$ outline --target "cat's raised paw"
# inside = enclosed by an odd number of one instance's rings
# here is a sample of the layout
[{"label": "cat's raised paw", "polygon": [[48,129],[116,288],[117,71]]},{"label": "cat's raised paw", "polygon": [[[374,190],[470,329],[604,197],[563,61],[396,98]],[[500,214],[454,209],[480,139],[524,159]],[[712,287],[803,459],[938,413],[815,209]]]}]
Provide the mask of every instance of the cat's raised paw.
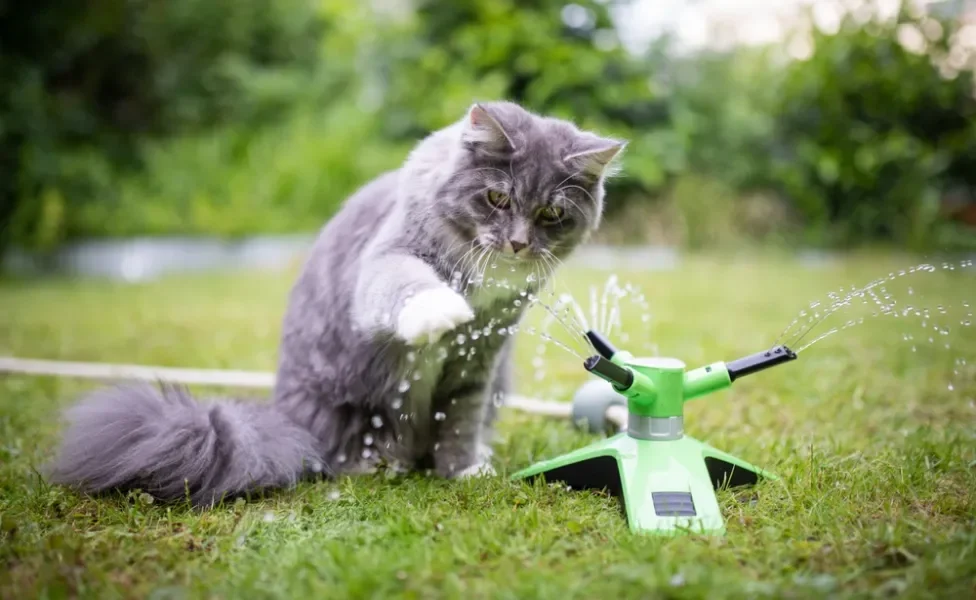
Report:
[{"label": "cat's raised paw", "polygon": [[396,333],[399,338],[412,345],[436,342],[448,331],[475,318],[474,312],[463,297],[447,287],[425,290],[418,293],[406,301],[397,318]]}]

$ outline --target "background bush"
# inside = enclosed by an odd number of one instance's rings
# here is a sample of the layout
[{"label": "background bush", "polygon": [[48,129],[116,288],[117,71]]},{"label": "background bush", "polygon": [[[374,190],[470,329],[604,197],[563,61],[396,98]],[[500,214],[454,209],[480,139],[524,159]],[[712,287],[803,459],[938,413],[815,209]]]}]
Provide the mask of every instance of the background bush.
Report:
[{"label": "background bush", "polygon": [[[44,250],[76,237],[187,233],[238,235],[260,232],[314,231],[356,187],[383,170],[395,167],[418,137],[457,119],[474,99],[506,98],[630,141],[623,178],[614,182],[611,223],[645,215],[647,226],[628,226],[627,239],[674,242],[696,249],[750,240],[796,239],[822,245],[884,242],[924,247],[973,244],[973,232],[950,224],[940,208],[947,193],[971,202],[976,176],[976,105],[973,95],[972,54],[958,48],[959,23],[903,11],[894,21],[849,17],[831,34],[806,27],[797,31],[812,49],[807,60],[785,60],[782,46],[676,56],[665,37],[640,56],[625,52],[615,34],[606,2],[537,0],[431,0],[375,5],[334,0],[92,0],[83,4],[38,0],[30,3],[0,3],[0,236],[0,241]],[[905,37],[923,41],[906,50]]]}]

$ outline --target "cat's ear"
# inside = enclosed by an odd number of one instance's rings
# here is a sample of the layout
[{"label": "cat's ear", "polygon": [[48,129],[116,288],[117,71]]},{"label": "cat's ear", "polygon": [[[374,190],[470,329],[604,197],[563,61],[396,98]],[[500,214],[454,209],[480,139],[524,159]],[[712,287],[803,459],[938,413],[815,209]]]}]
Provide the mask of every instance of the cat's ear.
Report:
[{"label": "cat's ear", "polygon": [[464,122],[462,137],[463,142],[488,149],[492,151],[511,151],[515,149],[514,143],[497,118],[491,114],[490,109],[481,104],[476,103],[469,110]]},{"label": "cat's ear", "polygon": [[625,141],[611,139],[594,136],[586,136],[580,138],[572,152],[564,158],[564,162],[568,163],[581,172],[594,178],[607,177],[612,175],[617,165],[613,161],[626,147]]}]

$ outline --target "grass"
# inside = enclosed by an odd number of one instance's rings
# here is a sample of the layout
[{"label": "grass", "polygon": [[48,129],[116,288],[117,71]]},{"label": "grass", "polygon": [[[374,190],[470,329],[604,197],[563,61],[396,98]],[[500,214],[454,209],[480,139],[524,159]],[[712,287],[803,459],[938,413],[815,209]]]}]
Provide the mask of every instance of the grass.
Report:
[{"label": "grass", "polygon": [[[838,325],[864,316],[866,321],[803,352],[799,362],[738,383],[732,390],[688,405],[689,433],[775,472],[783,479],[744,491],[719,493],[729,532],[722,538],[686,537],[669,540],[631,535],[614,502],[601,496],[510,482],[504,477],[449,483],[417,476],[393,479],[382,475],[305,484],[260,500],[234,502],[207,512],[155,504],[142,493],[95,499],[47,485],[37,474],[58,440],[58,411],[91,384],[69,380],[0,375],[0,597],[111,598],[451,597],[480,598],[654,597],[671,598],[973,597],[976,590],[976,327],[963,325],[976,302],[976,269],[939,270],[896,278],[885,287],[900,307],[929,308],[930,316],[870,318],[874,306],[859,304],[830,318]],[[175,278],[139,285],[57,280],[0,283],[0,355],[220,368],[273,369],[278,327],[292,273]],[[919,262],[907,256],[861,255],[813,269],[781,258],[690,258],[675,272],[619,273],[621,280],[642,286],[651,310],[645,326],[638,304],[625,299],[621,305],[634,352],[648,352],[647,341],[692,365],[744,355],[768,345],[801,308],[830,290],[863,283]],[[502,474],[574,448],[593,438],[561,422],[505,411],[495,454]],[[585,378],[577,359],[548,344],[538,356],[539,340],[525,333],[520,339],[521,391],[565,400]],[[580,299],[607,275],[566,269],[559,280]],[[547,377],[536,381],[528,368],[540,356]]]}]

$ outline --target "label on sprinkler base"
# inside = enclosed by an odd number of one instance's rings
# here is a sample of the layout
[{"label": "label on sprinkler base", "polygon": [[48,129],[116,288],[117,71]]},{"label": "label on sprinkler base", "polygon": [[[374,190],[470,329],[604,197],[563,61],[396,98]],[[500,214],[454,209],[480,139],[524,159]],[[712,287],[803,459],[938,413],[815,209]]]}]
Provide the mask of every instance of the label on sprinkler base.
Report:
[{"label": "label on sprinkler base", "polygon": [[683,492],[651,492],[652,500],[655,512],[659,516],[690,517],[697,516],[697,514],[691,493]]}]

